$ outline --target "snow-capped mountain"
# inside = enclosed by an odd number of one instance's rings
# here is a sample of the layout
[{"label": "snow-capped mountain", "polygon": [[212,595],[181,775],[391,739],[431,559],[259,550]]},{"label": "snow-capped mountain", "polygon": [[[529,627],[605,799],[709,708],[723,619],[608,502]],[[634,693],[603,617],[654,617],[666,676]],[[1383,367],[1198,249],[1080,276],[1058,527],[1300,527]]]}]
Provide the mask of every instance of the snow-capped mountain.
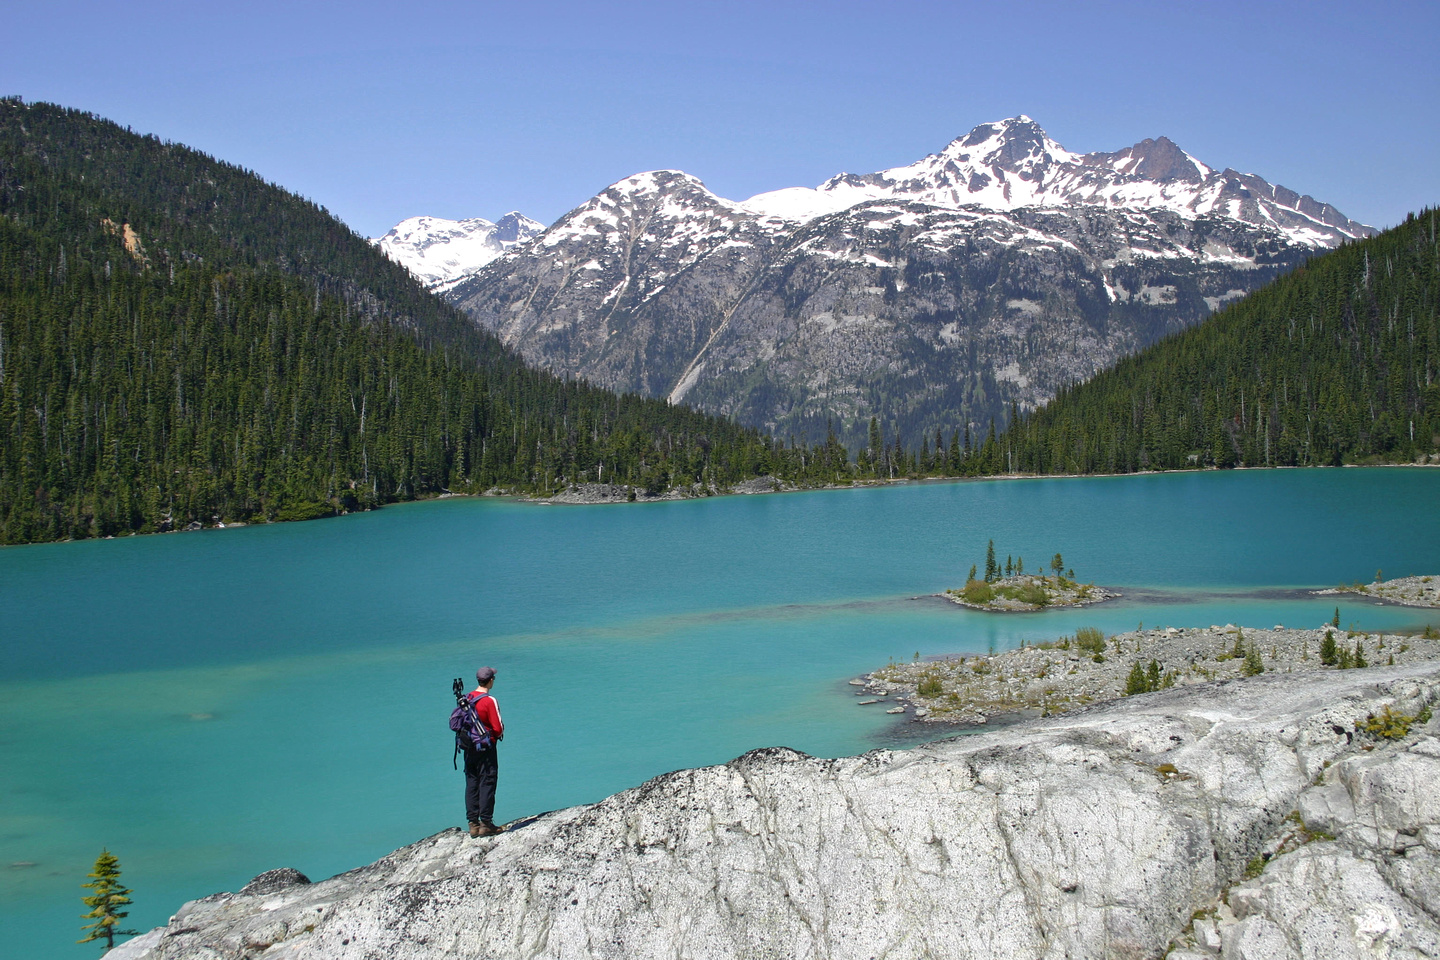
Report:
[{"label": "snow-capped mountain", "polygon": [[715,195],[697,178],[678,171],[648,171],[613,184],[526,244],[509,251],[451,289],[448,297],[535,363],[609,387],[687,402],[780,433],[823,434],[830,419],[853,443],[874,415],[909,441],[1003,416],[1010,403],[1028,408],[1160,337],[1193,323],[1321,250],[1372,232],[1329,206],[1254,176],[1204,165],[1164,137],[1113,153],[1073,154],[1054,142],[1031,119],[1022,117],[977,127],[938,153],[909,166],[867,175],[840,175],[815,188],[789,188],[735,202]]},{"label": "snow-capped mountain", "polygon": [[1333,207],[1250,174],[1213,170],[1162,136],[1113,153],[1074,154],[1057,144],[1030,118],[1023,116],[977,127],[939,152],[910,165],[865,175],[839,174],[814,189],[798,187],[759,194],[741,204],[749,211],[785,220],[804,221],[874,200],[908,200],[939,207],[978,206],[1001,211],[1026,207],[1069,207],[1096,206],[1112,209],[1166,209],[1185,217],[1219,216],[1276,229],[1300,245],[1329,248],[1342,239],[1366,235],[1373,230],[1348,219]]},{"label": "snow-capped mountain", "polygon": [[510,212],[497,222],[476,218],[457,221],[425,216],[413,217],[399,223],[383,237],[372,240],[387,256],[403,265],[428,286],[442,293],[508,250],[543,231],[543,225],[517,212]]}]

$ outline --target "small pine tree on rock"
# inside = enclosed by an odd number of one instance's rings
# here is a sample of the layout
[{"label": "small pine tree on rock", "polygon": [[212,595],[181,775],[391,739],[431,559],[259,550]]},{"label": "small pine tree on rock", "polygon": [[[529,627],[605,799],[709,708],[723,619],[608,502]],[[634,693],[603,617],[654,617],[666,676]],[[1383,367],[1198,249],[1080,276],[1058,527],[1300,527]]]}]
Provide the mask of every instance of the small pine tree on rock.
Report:
[{"label": "small pine tree on rock", "polygon": [[1357,639],[1353,655],[1354,668],[1364,668],[1370,665],[1364,654],[1363,647],[1361,641]]},{"label": "small pine tree on rock", "polygon": [[93,909],[81,918],[96,921],[81,928],[89,932],[87,936],[76,942],[81,944],[105,939],[105,953],[114,948],[114,937],[136,935],[139,931],[117,929],[119,921],[128,916],[128,911],[120,909],[131,904],[130,889],[123,886],[119,880],[121,872],[118,859],[106,849],[97,859],[89,876],[92,881],[82,886],[95,891],[93,895],[82,897],[82,903]]},{"label": "small pine tree on rock", "polygon": [[1331,630],[1327,630],[1325,636],[1320,645],[1319,655],[1322,665],[1329,666],[1335,666],[1339,660],[1337,643]]},{"label": "small pine tree on rock", "polygon": [[999,572],[994,547],[993,539],[989,541],[987,549],[985,575],[985,582],[990,583],[995,581]]},{"label": "small pine tree on rock", "polygon": [[1338,628],[1340,625],[1340,612],[1337,605],[1334,610],[1334,614],[1331,623],[1334,628]]},{"label": "small pine tree on rock", "polygon": [[1147,692],[1149,687],[1145,669],[1138,660],[1132,666],[1127,678],[1125,692],[1126,696]]},{"label": "small pine tree on rock", "polygon": [[1161,669],[1157,660],[1152,659],[1146,672],[1147,691],[1154,691],[1161,689]]},{"label": "small pine tree on rock", "polygon": [[1242,667],[1242,675],[1247,677],[1259,675],[1265,671],[1260,651],[1254,643],[1248,645],[1244,655],[1244,661]]}]

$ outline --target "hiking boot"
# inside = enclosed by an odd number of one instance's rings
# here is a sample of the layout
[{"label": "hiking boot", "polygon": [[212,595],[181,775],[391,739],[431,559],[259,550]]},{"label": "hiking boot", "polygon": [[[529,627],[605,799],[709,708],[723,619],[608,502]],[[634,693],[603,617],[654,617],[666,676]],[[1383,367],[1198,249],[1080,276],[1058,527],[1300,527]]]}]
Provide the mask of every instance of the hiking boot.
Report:
[{"label": "hiking boot", "polygon": [[476,838],[481,836],[481,824],[477,822],[469,822],[468,827],[469,837]]},{"label": "hiking boot", "polygon": [[476,825],[472,825],[472,830],[471,835],[475,837],[483,837],[497,835],[503,832],[505,828],[489,823],[483,823]]}]

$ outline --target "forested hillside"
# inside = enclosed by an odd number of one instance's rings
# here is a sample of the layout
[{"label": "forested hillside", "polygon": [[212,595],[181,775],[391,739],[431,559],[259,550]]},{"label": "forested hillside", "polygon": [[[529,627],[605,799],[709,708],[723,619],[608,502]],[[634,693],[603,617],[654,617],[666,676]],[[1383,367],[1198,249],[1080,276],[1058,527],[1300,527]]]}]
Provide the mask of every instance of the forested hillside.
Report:
[{"label": "forested hillside", "polygon": [[307,518],[443,491],[481,491],[498,486],[545,492],[566,479],[664,485],[700,480],[725,484],[771,464],[775,447],[752,430],[656,400],[619,396],[533,370],[325,211],[245,171],[184,147],[140,136],[85,112],[0,99],[0,542],[12,543],[171,529],[197,521]]},{"label": "forested hillside", "polygon": [[1007,430],[899,437],[872,419],[868,443],[854,463],[832,429],[822,444],[787,443],[665,401],[613,394],[536,371],[322,209],[236,167],[78,111],[0,99],[0,542],[13,543],[172,529],[199,522],[312,518],[445,491],[481,492],[498,487],[542,494],[581,481],[629,483],[656,493],[672,485],[720,485],[767,472],[801,484],[912,476],[1127,471],[1205,466],[1410,462],[1440,451],[1440,258],[1434,209],[1394,229],[1321,256],[1227,309],[1072,388]]},{"label": "forested hillside", "polygon": [[1416,461],[1440,452],[1440,247],[1437,243],[1437,211],[1432,208],[1381,234],[1321,255],[1192,329],[1176,334],[1058,396],[1003,435],[987,467],[1040,473],[1113,472],[1205,466],[1264,466]]}]

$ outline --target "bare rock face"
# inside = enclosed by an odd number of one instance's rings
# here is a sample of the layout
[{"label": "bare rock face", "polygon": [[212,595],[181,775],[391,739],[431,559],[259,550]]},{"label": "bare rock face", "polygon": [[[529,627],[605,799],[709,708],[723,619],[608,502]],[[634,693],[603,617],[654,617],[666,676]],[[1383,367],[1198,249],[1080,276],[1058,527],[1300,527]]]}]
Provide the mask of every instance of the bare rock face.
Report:
[{"label": "bare rock face", "polygon": [[1012,404],[1028,410],[1140,348],[1193,324],[1323,250],[1374,232],[1321,202],[1248,174],[1211,169],[1162,136],[1113,153],[1077,154],[1067,151],[1026,116],[977,127],[914,165],[874,173],[839,175],[816,188],[787,188],[737,202],[715,195],[696,177],[672,169],[637,174],[613,184],[533,238],[437,290],[536,365],[616,390],[666,397],[773,432],[822,439],[832,427],[848,445],[864,442],[871,416],[908,443],[1006,416]]},{"label": "bare rock face", "polygon": [[[1299,677],[1276,674],[1129,698],[1121,704],[912,749],[821,761],[780,747],[754,751],[722,766],[671,773],[597,803],[542,815],[492,839],[472,840],[455,829],[438,834],[362,868],[319,883],[268,883],[190,903],[167,925],[117,948],[113,958],[531,957],[588,958],[1155,957],[1440,957],[1440,743],[1424,709],[1440,695],[1440,670],[1430,664]],[[1388,706],[1388,718],[1415,718],[1407,733],[1389,740],[1363,726]]]}]

